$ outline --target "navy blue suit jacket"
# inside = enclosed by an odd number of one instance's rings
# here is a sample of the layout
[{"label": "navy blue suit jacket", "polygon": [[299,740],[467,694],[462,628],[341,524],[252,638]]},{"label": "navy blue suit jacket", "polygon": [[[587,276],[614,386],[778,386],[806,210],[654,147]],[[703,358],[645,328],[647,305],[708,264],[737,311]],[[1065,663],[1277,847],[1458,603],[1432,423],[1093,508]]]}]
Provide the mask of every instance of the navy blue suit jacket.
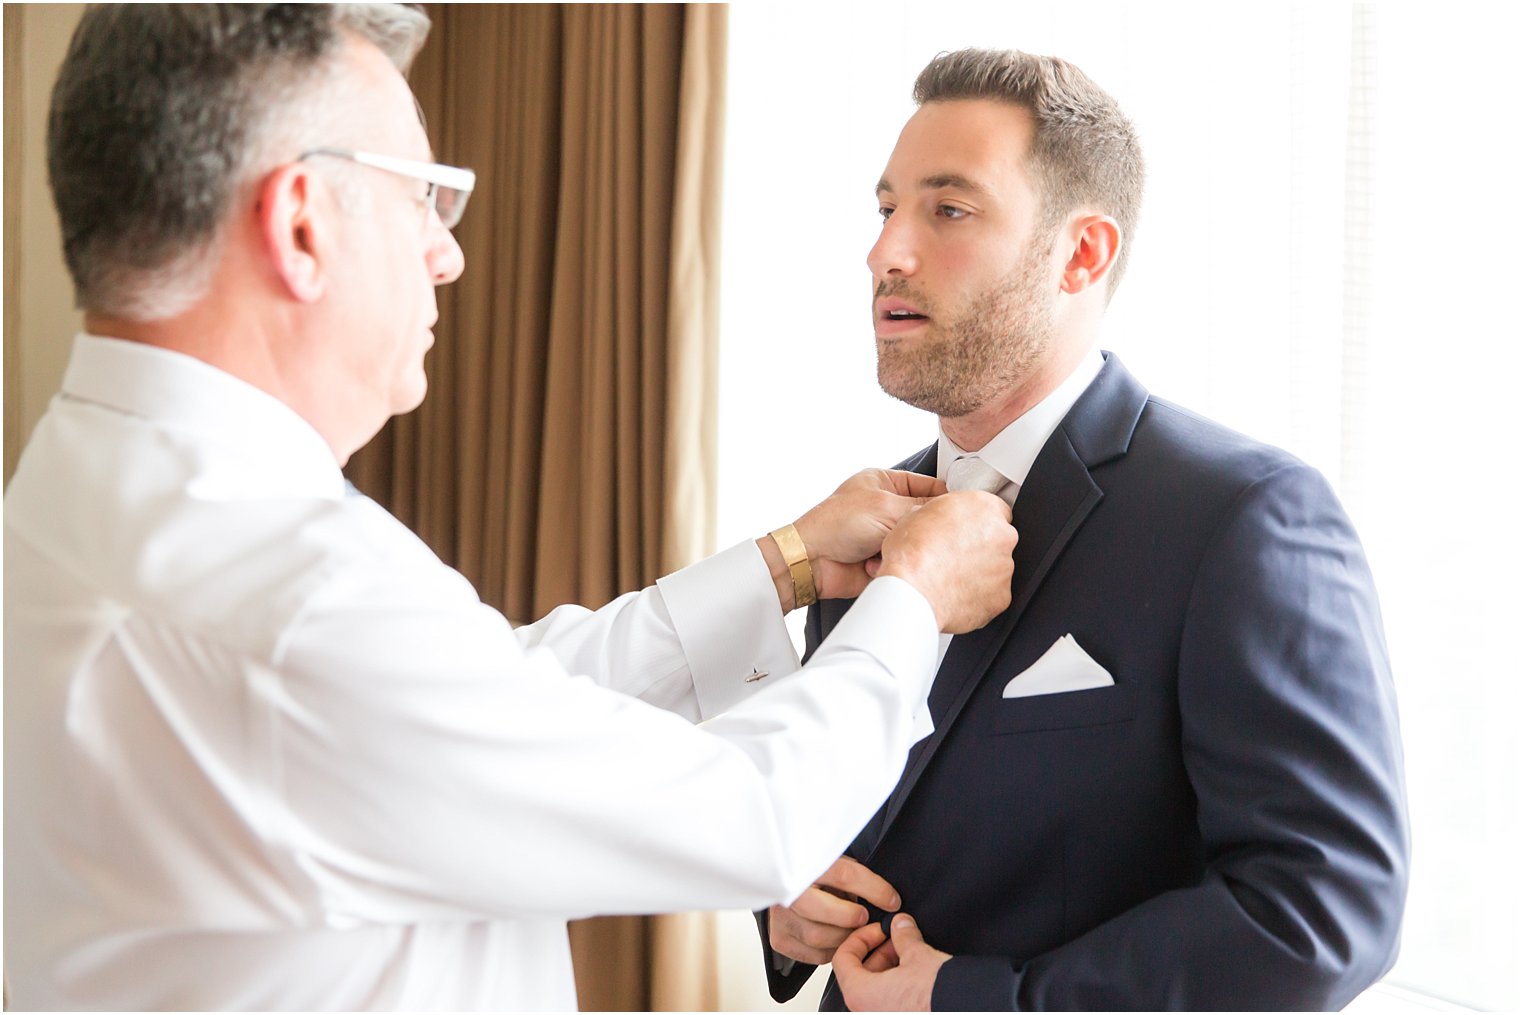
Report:
[{"label": "navy blue suit jacket", "polygon": [[[1395,955],[1406,888],[1408,837],[1395,700],[1372,580],[1357,535],[1323,477],[1294,458],[1150,396],[1111,354],[1102,370],[1042,449],[1019,493],[1013,517],[1019,532],[1010,608],[979,631],[955,638],[930,694],[936,732],[913,750],[897,789],[849,851],[897,888],[928,943],[955,956],[940,971],[932,995],[935,1010],[1338,1009],[1389,969]],[[1113,687],[1004,700],[1004,686],[1068,633],[1115,678]],[[810,652],[851,605],[826,600],[807,619]],[[794,995],[813,967],[778,973],[765,946],[772,995],[782,1001]],[[934,446],[902,466],[933,474]],[[836,983],[829,982],[823,1008],[843,1007]]]}]

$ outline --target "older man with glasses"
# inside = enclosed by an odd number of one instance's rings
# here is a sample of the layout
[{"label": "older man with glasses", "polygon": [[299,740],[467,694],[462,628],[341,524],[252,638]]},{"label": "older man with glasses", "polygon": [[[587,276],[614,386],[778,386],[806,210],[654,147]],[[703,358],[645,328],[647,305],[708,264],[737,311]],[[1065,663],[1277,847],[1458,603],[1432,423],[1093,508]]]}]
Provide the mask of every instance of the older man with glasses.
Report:
[{"label": "older man with glasses", "polygon": [[[452,235],[475,176],[435,163],[402,72],[428,29],[420,11],[386,4],[91,7],[75,35],[52,97],[48,167],[86,333],[77,338],[64,383],[25,451],[5,500],[5,956],[14,1005],[23,1008],[574,1009],[565,919],[577,915],[765,905],[796,896],[837,856],[901,771],[934,669],[939,632],[974,629],[1007,605],[1014,535],[1001,501],[900,474],[862,473],[801,519],[593,612],[567,606],[516,632],[400,523],[346,485],[339,467],[386,422],[423,399],[438,287],[459,277],[464,261]],[[860,595],[857,607],[798,677],[781,613],[823,597]]]}]

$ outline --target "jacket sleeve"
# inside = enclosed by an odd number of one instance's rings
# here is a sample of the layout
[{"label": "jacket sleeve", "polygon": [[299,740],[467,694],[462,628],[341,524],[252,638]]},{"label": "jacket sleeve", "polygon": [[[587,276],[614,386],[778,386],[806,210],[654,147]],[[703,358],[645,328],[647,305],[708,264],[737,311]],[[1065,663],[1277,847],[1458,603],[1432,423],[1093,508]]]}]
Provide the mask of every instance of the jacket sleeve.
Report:
[{"label": "jacket sleeve", "polygon": [[754,913],[761,941],[768,988],[771,998],[779,1004],[783,1004],[793,999],[803,988],[817,968],[813,965],[790,959],[775,952],[769,944],[768,929],[768,910],[760,910]]},{"label": "jacket sleeve", "polygon": [[1388,970],[1396,954],[1407,883],[1408,832],[1396,708],[1379,610],[1363,550],[1340,505],[1319,473],[1294,463],[1245,488],[1209,542],[1189,601],[1177,666],[1184,762],[1195,794],[1206,867],[1198,884],[1154,897],[1053,951],[1021,961],[999,956],[955,956],[940,969],[932,997],[935,1010],[1252,1009],[1329,1010],[1341,1008]]}]

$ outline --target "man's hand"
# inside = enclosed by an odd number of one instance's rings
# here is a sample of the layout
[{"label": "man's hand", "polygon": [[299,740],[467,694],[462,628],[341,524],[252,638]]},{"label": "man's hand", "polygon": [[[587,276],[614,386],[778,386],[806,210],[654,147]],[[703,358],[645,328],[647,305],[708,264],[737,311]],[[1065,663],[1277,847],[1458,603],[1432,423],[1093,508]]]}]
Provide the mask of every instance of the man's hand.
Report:
[{"label": "man's hand", "polygon": [[[945,483],[932,477],[900,471],[869,469],[852,476],[829,497],[794,522],[812,563],[818,598],[850,598],[860,595],[869,580],[865,563],[880,552],[884,538],[902,518],[932,498],[945,492]],[[758,541],[773,576],[784,611],[792,609],[791,580],[779,550],[768,536]]]},{"label": "man's hand", "polygon": [[993,495],[978,491],[960,491],[932,499],[904,520],[884,539],[879,574],[898,576],[911,583],[931,602],[942,632],[957,634],[976,630],[1007,608],[1011,601],[1012,555],[1018,536],[1010,524],[1012,512],[1006,503]]},{"label": "man's hand", "polygon": [[851,1011],[929,1011],[938,970],[952,956],[927,945],[911,916],[899,914],[892,920],[892,937],[889,941],[881,927],[874,923],[862,927],[849,936],[834,952],[833,970],[847,1006]]},{"label": "man's hand", "polygon": [[862,899],[885,911],[896,912],[902,901],[891,885],[860,863],[848,857],[841,857],[817,881],[789,906],[771,906],[768,915],[769,938],[772,948],[780,954],[815,966],[830,962],[836,949],[854,930],[868,924],[869,912],[855,900]]}]

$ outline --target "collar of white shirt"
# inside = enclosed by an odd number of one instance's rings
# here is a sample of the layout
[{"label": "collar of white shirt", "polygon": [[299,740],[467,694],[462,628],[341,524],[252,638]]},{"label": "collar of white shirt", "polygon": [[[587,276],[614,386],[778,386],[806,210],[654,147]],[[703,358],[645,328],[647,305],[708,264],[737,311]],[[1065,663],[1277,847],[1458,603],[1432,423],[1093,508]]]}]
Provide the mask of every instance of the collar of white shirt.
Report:
[{"label": "collar of white shirt", "polygon": [[[975,454],[994,467],[1010,481],[1000,494],[1009,504],[1013,504],[1039,452],[1075,402],[1101,371],[1105,359],[1095,345],[1060,385],[1033,407],[1011,422]],[[970,453],[960,448],[941,430],[938,446],[937,477],[946,480],[950,463],[957,458]]]},{"label": "collar of white shirt", "polygon": [[346,494],[346,483],[329,446],[308,422],[278,399],[222,370],[190,356],[137,342],[80,333],[75,342],[60,395],[143,420],[150,425],[182,433],[197,447],[213,446],[239,464],[237,468],[214,470],[215,494],[232,495],[247,493],[340,498]]}]

